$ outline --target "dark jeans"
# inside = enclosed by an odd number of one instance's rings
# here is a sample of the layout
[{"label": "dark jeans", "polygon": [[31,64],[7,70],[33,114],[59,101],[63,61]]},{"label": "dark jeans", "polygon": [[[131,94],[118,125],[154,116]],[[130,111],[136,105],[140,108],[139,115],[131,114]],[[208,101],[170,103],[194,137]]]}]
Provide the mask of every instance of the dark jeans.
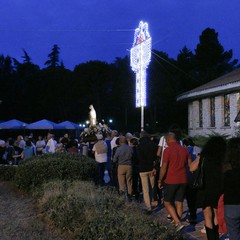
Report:
[{"label": "dark jeans", "polygon": [[138,168],[137,166],[133,166],[133,170],[132,183],[132,188],[133,196],[134,194],[137,198],[139,195],[139,194],[142,190],[141,181],[139,173]]},{"label": "dark jeans", "polygon": [[225,205],[224,208],[224,213],[226,222],[227,230],[229,234],[229,238],[232,240],[240,240],[240,205]]},{"label": "dark jeans", "polygon": [[192,189],[189,185],[187,185],[186,192],[186,197],[187,203],[189,210],[190,217],[192,220],[196,220],[197,218],[197,210],[195,206],[196,200],[196,189]]},{"label": "dark jeans", "polygon": [[118,164],[117,162],[113,162],[112,165],[112,187],[113,185],[116,189],[117,190],[119,189],[118,180]]},{"label": "dark jeans", "polygon": [[105,162],[103,163],[98,163],[98,184],[100,185],[104,185],[105,181],[104,183],[104,178],[105,166]]},{"label": "dark jeans", "polygon": [[160,170],[158,170],[157,169],[155,178],[154,182],[153,195],[153,200],[155,201],[159,201],[160,203],[162,196],[162,189],[159,189],[158,184]]}]

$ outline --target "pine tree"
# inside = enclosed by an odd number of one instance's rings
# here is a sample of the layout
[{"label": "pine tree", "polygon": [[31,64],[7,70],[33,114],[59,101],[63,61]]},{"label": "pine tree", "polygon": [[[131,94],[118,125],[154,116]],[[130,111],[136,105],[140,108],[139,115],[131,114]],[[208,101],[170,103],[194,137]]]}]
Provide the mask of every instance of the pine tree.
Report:
[{"label": "pine tree", "polygon": [[208,28],[201,33],[200,37],[200,41],[195,50],[195,65],[196,71],[201,84],[205,83],[212,80],[233,70],[238,61],[235,59],[231,61],[232,57],[232,50],[225,51],[223,47],[219,42],[218,37],[218,33],[214,29]]},{"label": "pine tree", "polygon": [[52,50],[52,52],[48,55],[49,59],[49,60],[46,61],[44,65],[48,66],[46,67],[50,67],[54,68],[60,65],[59,58],[60,49],[57,44],[54,44]]}]

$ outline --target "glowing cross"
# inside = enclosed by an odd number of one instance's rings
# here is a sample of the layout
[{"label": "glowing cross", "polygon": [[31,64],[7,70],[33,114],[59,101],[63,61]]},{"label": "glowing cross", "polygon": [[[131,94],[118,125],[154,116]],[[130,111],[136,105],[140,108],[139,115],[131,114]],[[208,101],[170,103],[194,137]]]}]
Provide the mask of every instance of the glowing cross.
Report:
[{"label": "glowing cross", "polygon": [[145,130],[144,129],[144,108],[146,105],[146,70],[150,62],[151,58],[151,39],[150,35],[148,31],[148,24],[141,21],[140,20],[139,26],[136,30],[135,28],[134,40],[133,45],[130,52],[130,62],[132,69],[136,74],[136,107],[141,107],[141,131]]}]

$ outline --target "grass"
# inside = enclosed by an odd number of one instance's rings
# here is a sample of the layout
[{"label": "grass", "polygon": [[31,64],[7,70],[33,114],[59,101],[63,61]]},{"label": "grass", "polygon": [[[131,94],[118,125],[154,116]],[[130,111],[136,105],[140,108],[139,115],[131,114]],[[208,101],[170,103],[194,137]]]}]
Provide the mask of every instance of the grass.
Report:
[{"label": "grass", "polygon": [[139,204],[126,202],[123,198],[117,195],[114,189],[108,188],[96,188],[91,182],[76,181],[72,182],[56,181],[44,185],[44,193],[39,201],[41,212],[50,218],[56,225],[56,226],[64,231],[70,232],[74,239],[127,239],[147,239],[160,239],[168,240],[180,239],[180,236],[174,232],[166,228],[166,226],[150,216],[144,215]]}]

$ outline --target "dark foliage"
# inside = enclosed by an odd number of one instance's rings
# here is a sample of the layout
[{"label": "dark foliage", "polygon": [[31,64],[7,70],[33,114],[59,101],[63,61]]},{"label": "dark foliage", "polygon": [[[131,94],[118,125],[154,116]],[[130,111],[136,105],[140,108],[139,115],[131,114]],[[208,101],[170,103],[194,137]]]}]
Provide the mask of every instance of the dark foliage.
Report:
[{"label": "dark foliage", "polygon": [[[73,71],[65,68],[63,63],[60,59],[60,48],[55,43],[45,63],[47,67],[43,69],[33,63],[27,52],[23,49],[22,63],[15,59],[8,56],[0,55],[0,101],[0,113],[4,121],[15,118],[27,122],[33,122],[44,118],[58,122],[67,120],[78,122],[85,122],[88,117],[89,104],[93,104],[97,113],[98,121],[113,119],[111,129],[134,131],[140,131],[140,109],[135,109],[135,75],[130,67],[129,56],[118,58],[111,64],[99,61],[91,61],[76,65]],[[152,58],[147,73],[148,78],[147,89],[147,106],[145,110],[145,129],[149,132],[165,132],[171,124],[177,123],[183,128],[187,128],[187,109],[186,104],[180,104],[176,102],[176,96],[182,93],[214,79],[233,70],[236,66],[237,60],[232,58],[232,50],[225,51],[218,39],[218,33],[213,29],[207,28],[202,33],[194,53],[185,46],[180,51],[176,60],[171,58],[165,53],[156,50],[152,50]]]},{"label": "dark foliage", "polygon": [[5,181],[13,181],[15,176],[16,171],[16,167],[8,166],[2,166],[4,165],[0,166],[0,180]]},{"label": "dark foliage", "polygon": [[47,182],[53,180],[90,180],[95,181],[96,171],[96,163],[93,159],[83,156],[79,156],[75,154],[67,153],[58,153],[60,154],[44,155],[38,157],[34,157],[18,166],[15,176],[15,182],[17,186],[21,189],[26,190],[31,190],[31,188],[38,187]]}]

